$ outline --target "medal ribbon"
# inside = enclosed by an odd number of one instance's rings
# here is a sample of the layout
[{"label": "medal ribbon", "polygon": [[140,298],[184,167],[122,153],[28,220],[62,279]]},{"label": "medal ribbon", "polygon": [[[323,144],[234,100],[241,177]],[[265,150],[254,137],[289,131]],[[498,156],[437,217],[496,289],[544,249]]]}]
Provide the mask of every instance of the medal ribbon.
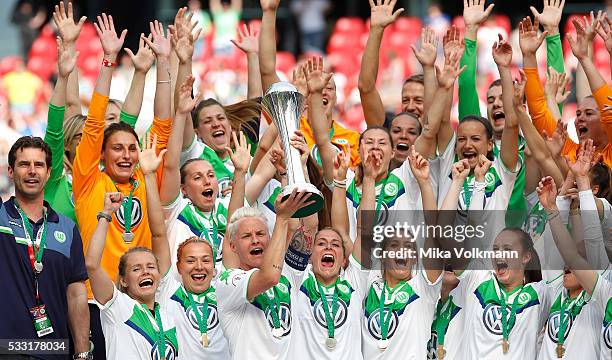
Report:
[{"label": "medal ribbon", "polygon": [[[384,317],[385,311],[384,313],[385,307],[385,302],[386,282],[383,282],[382,289],[380,297],[379,310],[379,318],[381,329],[381,340],[387,340],[389,324],[393,311],[391,308],[388,312]],[[401,288],[404,286],[405,282],[401,280],[399,288]],[[394,293],[395,291],[390,292]]]},{"label": "medal ribbon", "polygon": [[321,303],[324,310],[326,321],[328,336],[328,338],[334,338],[335,330],[335,319],[338,307],[338,291],[336,286],[338,278],[334,284],[334,290],[332,298],[332,310],[330,311],[327,301],[326,296],[320,283],[315,279],[321,300]]},{"label": "medal ribbon", "polygon": [[464,181],[463,186],[464,198],[464,202],[466,206],[466,210],[468,210],[470,206],[472,194],[473,193],[469,191],[469,183],[473,181],[475,177],[475,175],[469,175]]},{"label": "medal ribbon", "polygon": [[276,297],[276,290],[273,286],[274,299],[270,299],[266,293],[262,294],[262,296],[266,303],[270,308],[270,316],[271,314],[274,329],[277,329],[281,328],[278,312],[280,308],[280,301],[278,297],[277,295]]},{"label": "medal ribbon", "polygon": [[[130,180],[131,188],[130,192],[128,196],[124,201],[122,205],[124,216],[124,233],[131,233],[132,217],[133,200],[132,202],[134,192],[138,186],[138,181],[132,179]],[[120,193],[119,190],[115,183],[115,186]]]},{"label": "medal ribbon", "polygon": [[391,174],[387,174],[387,176],[382,185],[380,193],[377,198],[375,213],[376,219],[375,217],[375,222],[378,223],[378,218],[382,204],[383,201],[385,197],[385,189],[389,179],[390,175]]},{"label": "medal ribbon", "polygon": [[208,302],[206,296],[204,296],[203,311],[201,315],[197,308],[193,297],[190,292],[183,287],[183,290],[189,299],[190,305],[194,312],[197,320],[199,330],[201,335],[207,333],[208,313]]},{"label": "medal ribbon", "polygon": [[215,251],[219,244],[217,244],[218,238],[218,229],[214,216],[214,209],[215,211],[214,207],[211,212],[210,218],[204,215],[204,213],[199,210],[193,203],[192,206],[197,215],[208,221],[212,224],[212,231],[213,229],[212,240],[207,230],[202,231],[207,241],[208,240],[213,247],[214,252]]},{"label": "medal ribbon", "polygon": [[445,336],[448,329],[449,324],[451,320],[451,313],[453,309],[452,302],[452,296],[449,296],[445,302],[439,301],[437,305],[435,319],[436,319],[436,323],[437,345],[442,346],[444,345]]},{"label": "medal ribbon", "polygon": [[15,206],[20,216],[23,226],[26,239],[28,242],[28,250],[31,266],[36,274],[35,262],[42,263],[42,257],[46,243],[47,221],[47,216],[46,211],[43,210],[43,223],[37,232],[35,241],[32,239],[34,238],[33,229],[29,220],[23,211],[19,206],[17,202],[15,202]]},{"label": "medal ribbon", "polygon": [[[154,311],[154,322],[157,327],[156,336],[155,340],[158,346],[158,350],[160,358],[165,358],[165,353],[166,347],[165,336],[163,328],[162,321],[159,311],[159,304],[155,302]],[[140,304],[140,309],[146,314],[151,322],[151,314],[149,308],[144,304]]]},{"label": "medal ribbon", "polygon": [[[571,317],[571,313],[573,308],[576,304],[580,302],[585,293],[583,289],[576,299],[572,300],[569,296],[563,301],[563,295],[562,293],[561,298],[560,321],[560,328],[559,330],[557,344],[561,346],[564,344],[565,338],[565,334],[569,321],[569,317]],[[569,315],[566,321],[565,317],[565,313],[569,311]]]},{"label": "medal ribbon", "polygon": [[498,294],[501,307],[503,340],[507,341],[508,343],[509,333],[515,324],[516,320],[516,309],[518,305],[518,300],[524,288],[523,285],[514,299],[508,319],[508,311],[506,305],[506,297],[504,293],[505,290],[497,284],[497,279],[495,279],[496,288],[499,290]]}]

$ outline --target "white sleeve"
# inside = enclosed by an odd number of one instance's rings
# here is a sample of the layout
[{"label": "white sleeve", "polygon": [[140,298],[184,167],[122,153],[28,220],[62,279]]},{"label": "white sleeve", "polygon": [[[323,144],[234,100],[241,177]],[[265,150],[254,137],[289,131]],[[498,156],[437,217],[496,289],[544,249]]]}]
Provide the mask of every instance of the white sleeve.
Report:
[{"label": "white sleeve", "polygon": [[252,269],[248,271],[245,271],[241,269],[230,269],[224,271],[218,278],[216,291],[220,306],[225,313],[234,311],[245,304],[250,303],[247,295],[250,278],[258,269]]},{"label": "white sleeve", "polygon": [[113,296],[107,303],[103,304],[96,302],[96,304],[100,310],[100,317],[109,323],[114,324],[123,322],[131,316],[133,310],[133,306],[137,303],[126,294],[119,291],[115,285],[113,288]]},{"label": "white sleeve", "polygon": [[177,219],[179,214],[183,208],[183,207],[185,200],[183,196],[179,193],[175,200],[171,203],[167,205],[163,206],[164,213],[166,221],[168,222]]},{"label": "white sleeve", "polygon": [[601,223],[602,228],[602,232],[604,239],[604,245],[608,253],[612,253],[612,240],[609,229],[612,228],[612,206],[607,199],[603,198],[598,199],[601,200],[603,207],[603,219]]},{"label": "white sleeve", "polygon": [[582,222],[583,232],[583,237],[586,249],[587,261],[593,269],[605,269],[609,265],[609,261],[605,249],[603,241],[603,236],[597,208],[592,190],[588,190],[579,192],[580,206],[581,212],[580,214]]},{"label": "white sleeve", "polygon": [[468,299],[477,287],[489,277],[490,271],[488,270],[464,270],[461,274],[457,276],[460,281],[462,287],[460,292],[457,297],[454,301],[456,305],[465,309]]},{"label": "white sleeve", "polygon": [[181,166],[187,161],[190,159],[198,158],[202,154],[204,149],[204,145],[198,140],[196,135],[194,133],[194,138],[191,144],[188,148],[188,149],[182,151],[180,155],[180,166]]},{"label": "white sleeve", "polygon": [[[505,195],[504,199],[507,199],[505,204],[500,204],[504,205],[503,209],[507,209],[514,187],[518,174],[522,166],[522,163],[520,159],[517,162],[515,169],[507,169],[501,157],[502,156],[495,156],[492,166],[495,166],[496,169],[501,181]],[[494,210],[502,210],[501,207]],[[501,206],[496,203],[495,206]]]},{"label": "white sleeve", "polygon": [[417,277],[418,279],[416,283],[418,288],[418,293],[423,295],[424,299],[428,302],[435,305],[440,297],[440,293],[444,272],[442,271],[437,279],[433,282],[430,281],[427,276],[427,272],[423,269],[419,269]]},{"label": "white sleeve", "polygon": [[483,211],[486,207],[486,199],[485,194],[486,182],[482,182],[474,181],[474,185],[473,188],[470,202],[469,211]]},{"label": "white sleeve", "polygon": [[181,285],[177,279],[180,278],[174,267],[170,267],[167,273],[161,280],[157,289],[156,295],[156,299],[159,304],[163,306],[166,305],[171,296],[172,296]]},{"label": "white sleeve", "polygon": [[569,220],[569,212],[571,203],[570,199],[564,196],[557,196],[556,201],[557,206],[560,212],[561,217],[563,222],[567,225]]},{"label": "white sleeve", "polygon": [[591,295],[588,299],[588,301],[593,303],[598,309],[597,314],[605,314],[606,307],[609,300],[612,295],[612,284],[609,280],[598,274],[597,277],[597,281]]}]

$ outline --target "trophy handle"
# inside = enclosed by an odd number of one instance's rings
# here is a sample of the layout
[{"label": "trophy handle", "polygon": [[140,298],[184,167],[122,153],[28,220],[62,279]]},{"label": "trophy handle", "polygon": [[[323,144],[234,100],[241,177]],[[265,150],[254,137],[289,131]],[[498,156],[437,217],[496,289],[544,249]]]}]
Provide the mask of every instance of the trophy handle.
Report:
[{"label": "trophy handle", "polygon": [[285,201],[291,194],[294,190],[294,188],[298,192],[305,192],[310,194],[307,199],[307,201],[315,201],[309,205],[303,207],[296,211],[292,217],[293,218],[303,218],[309,216],[318,212],[323,208],[324,204],[324,198],[322,194],[313,184],[304,182],[285,186],[280,193],[281,201]]}]

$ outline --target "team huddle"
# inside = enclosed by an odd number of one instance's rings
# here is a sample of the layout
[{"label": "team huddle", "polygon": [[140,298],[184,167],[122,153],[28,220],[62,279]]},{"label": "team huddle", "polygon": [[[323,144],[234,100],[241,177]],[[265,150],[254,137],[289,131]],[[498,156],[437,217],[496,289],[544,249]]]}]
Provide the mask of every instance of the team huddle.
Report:
[{"label": "team huddle", "polygon": [[[394,0],[372,0],[369,33],[359,76],[359,94],[368,128],[361,133],[343,127],[334,117],[337,85],[318,56],[296,67],[290,84],[281,81],[276,72],[276,15],[280,0],[260,0],[263,14],[259,33],[245,26],[234,44],[248,56],[248,100],[227,106],[195,92],[191,61],[199,31],[185,8],[180,8],[171,26],[150,22],[150,35],[141,34],[137,52],[126,49],[135,71],[125,102],[108,98],[112,77],[127,31],[116,32],[112,16],[100,15],[94,25],[105,53],[86,117],[79,105],[76,42],[85,19],[73,20],[72,3],[56,5],[53,18],[58,31],[58,76],[50,103],[45,138],[22,137],[10,149],[8,163],[16,194],[0,207],[1,287],[9,296],[0,302],[4,324],[0,326],[0,339],[71,339],[71,355],[30,355],[42,359],[441,359],[612,359],[612,171],[612,90],[592,60],[592,42],[600,35],[612,54],[612,22],[604,12],[572,21],[576,31],[566,36],[578,62],[576,126],[579,143],[572,141],[561,119],[567,90],[559,24],[565,0],[544,0],[544,9],[518,23],[520,55],[501,34],[490,52],[501,76],[487,89],[487,117],[481,116],[476,83],[476,46],[478,29],[494,8],[483,0],[464,0],[464,34],[453,25],[442,38],[443,59],[437,59],[439,41],[431,28],[422,29],[420,44],[410,45],[424,73],[408,78],[402,88],[402,112],[387,117],[376,84],[383,31],[403,13]],[[479,235],[462,236],[407,232],[381,236],[375,231],[402,223],[482,229]],[[156,80],[153,124],[140,138],[133,128],[141,109],[146,75],[155,62]],[[481,244],[486,253],[515,254],[487,259],[471,256],[392,256],[399,253],[456,254]],[[547,80],[543,87],[535,52],[546,42]],[[459,100],[459,124],[453,128],[450,114],[457,81]],[[294,119],[296,131],[287,132],[288,107],[303,102]],[[512,58],[522,55],[522,68],[513,74]],[[30,359],[27,351],[9,357]]]}]

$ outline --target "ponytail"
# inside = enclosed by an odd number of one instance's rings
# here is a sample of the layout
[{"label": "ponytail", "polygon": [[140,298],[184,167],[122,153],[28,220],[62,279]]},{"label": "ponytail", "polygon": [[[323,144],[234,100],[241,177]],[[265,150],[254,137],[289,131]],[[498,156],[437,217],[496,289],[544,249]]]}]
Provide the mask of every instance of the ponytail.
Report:
[{"label": "ponytail", "polygon": [[200,121],[199,114],[201,110],[207,107],[217,105],[223,110],[233,130],[237,132],[242,130],[258,136],[258,132],[253,125],[254,119],[256,119],[258,124],[261,111],[261,106],[257,101],[251,100],[247,100],[226,106],[222,105],[217,100],[210,98],[200,102],[192,112],[192,119],[194,128],[196,130]]}]

